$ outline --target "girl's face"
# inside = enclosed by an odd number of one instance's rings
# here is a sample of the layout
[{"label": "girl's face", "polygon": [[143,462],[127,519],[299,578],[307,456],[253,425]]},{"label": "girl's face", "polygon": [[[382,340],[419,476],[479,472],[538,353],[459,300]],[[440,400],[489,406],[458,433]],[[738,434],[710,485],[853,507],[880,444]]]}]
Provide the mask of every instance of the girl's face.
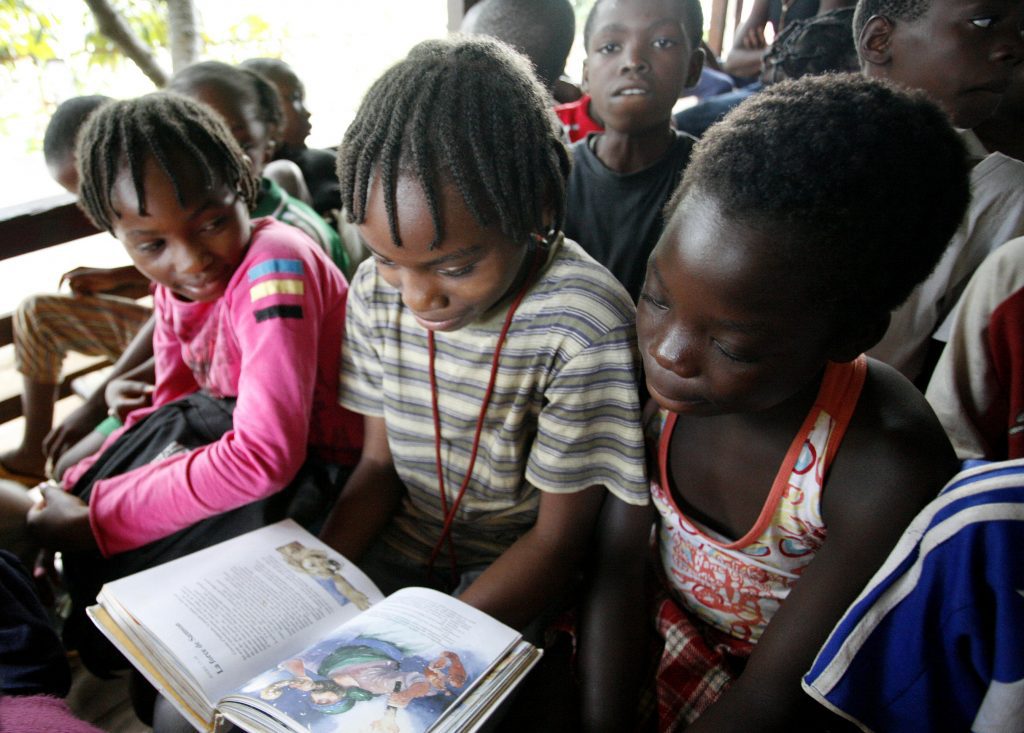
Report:
[{"label": "girl's face", "polygon": [[171,180],[153,159],[149,157],[144,166],[145,214],[141,210],[128,168],[122,169],[113,186],[111,200],[116,215],[113,233],[124,245],[135,266],[151,280],[168,288],[183,299],[201,302],[214,301],[223,295],[243,256],[250,237],[250,222],[246,204],[240,195],[225,184],[217,183],[211,188],[204,188],[202,173],[194,163],[182,164],[183,170],[178,172],[184,204],[179,203]]},{"label": "girl's face", "polygon": [[254,172],[260,177],[265,165],[271,160],[275,145],[273,138],[273,132],[261,115],[259,106],[255,101],[241,99],[221,88],[210,85],[199,85],[187,93],[190,97],[210,107],[222,117],[236,141],[252,162]]},{"label": "girl's face", "polygon": [[803,290],[799,275],[773,255],[772,236],[729,220],[713,200],[691,194],[683,200],[651,256],[637,312],[638,339],[650,393],[662,408],[678,413],[704,415],[763,411],[781,404],[805,388],[822,369],[828,359],[833,328],[820,307],[799,297]]},{"label": "girl's face", "polygon": [[401,293],[403,302],[421,326],[431,331],[454,331],[470,324],[489,312],[508,293],[523,271],[530,246],[510,239],[497,226],[479,227],[455,186],[445,185],[441,190],[438,204],[445,234],[438,247],[429,249],[436,232],[419,182],[407,177],[400,177],[397,186],[396,216],[402,246],[394,245],[388,223],[382,187],[376,177],[370,189],[365,220],[359,229],[373,256],[380,276]]}]

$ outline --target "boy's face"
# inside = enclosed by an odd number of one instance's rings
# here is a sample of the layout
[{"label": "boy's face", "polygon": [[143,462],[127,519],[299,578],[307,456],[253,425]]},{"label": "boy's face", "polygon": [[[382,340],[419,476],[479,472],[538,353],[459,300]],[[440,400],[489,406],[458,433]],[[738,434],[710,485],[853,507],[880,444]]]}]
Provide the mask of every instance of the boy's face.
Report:
[{"label": "boy's face", "polygon": [[772,253],[773,237],[730,220],[712,200],[690,194],[681,204],[651,256],[637,309],[638,342],[651,395],[662,408],[678,413],[702,416],[763,411],[779,405],[800,393],[822,369],[829,357],[828,343],[834,329],[821,310],[793,295],[799,292],[799,278]]},{"label": "boy's face", "polygon": [[283,145],[293,150],[301,150],[306,148],[306,139],[311,131],[310,112],[305,106],[305,91],[302,83],[293,73],[281,72],[268,77],[277,90],[281,100],[285,119],[281,139]]},{"label": "boy's face", "polygon": [[145,213],[141,213],[133,181],[126,167],[115,180],[110,198],[115,214],[113,233],[123,244],[136,267],[149,279],[168,288],[183,299],[200,302],[209,302],[222,297],[243,256],[251,232],[246,203],[236,191],[221,183],[205,189],[202,174],[193,164],[179,173],[184,204],[179,203],[172,181],[151,157],[144,167]]},{"label": "boy's face", "polygon": [[598,9],[588,47],[583,73],[584,86],[591,95],[594,112],[609,130],[626,133],[642,132],[669,125],[672,108],[685,87],[695,82],[701,66],[702,52],[692,47],[677,3],[670,0],[606,0]]},{"label": "boy's face", "polygon": [[876,17],[868,21],[858,39],[859,51],[869,75],[886,77],[904,86],[922,90],[947,111],[955,125],[962,128],[972,128],[992,115],[1011,81],[1015,65],[1024,57],[1021,29],[1024,22],[1024,2],[1016,0],[932,0],[924,14],[913,21],[890,20]]},{"label": "boy's face", "polygon": [[400,292],[404,304],[424,329],[443,332],[461,329],[485,315],[508,294],[524,268],[529,247],[508,237],[496,226],[480,227],[454,185],[445,185],[440,192],[439,205],[444,234],[438,247],[430,248],[435,236],[435,228],[420,185],[412,178],[400,177],[397,184],[396,216],[402,246],[394,245],[389,227],[382,187],[377,177],[371,184],[364,223],[358,228],[372,254],[380,277]]}]

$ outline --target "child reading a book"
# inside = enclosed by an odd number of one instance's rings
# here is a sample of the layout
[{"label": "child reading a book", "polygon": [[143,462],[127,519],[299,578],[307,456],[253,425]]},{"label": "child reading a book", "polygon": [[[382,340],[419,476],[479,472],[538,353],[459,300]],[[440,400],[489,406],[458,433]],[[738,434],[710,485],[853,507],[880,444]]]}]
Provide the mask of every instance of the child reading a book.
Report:
[{"label": "child reading a book", "polygon": [[[666,643],[656,672],[660,729],[694,731],[822,729],[807,722],[800,680],[829,631],[887,554],[911,519],[957,469],[956,458],[933,413],[913,386],[893,369],[860,355],[884,333],[889,314],[936,263],[968,202],[968,170],[964,147],[942,112],[918,92],[911,96],[868,79],[828,75],[775,84],[737,108],[703,138],[668,209],[669,223],[651,258],[637,313],[638,338],[653,406],[664,411],[650,422],[657,447],[652,489],[654,511],[611,500],[602,516],[597,578],[583,621],[584,713],[590,730],[626,731],[637,709],[646,631],[651,621]],[[641,602],[652,523],[657,516],[660,597],[647,620]]]},{"label": "child reading a book", "polygon": [[258,195],[258,177],[224,123],[199,104],[175,94],[160,93],[104,106],[92,116],[78,144],[82,206],[92,221],[121,240],[135,265],[154,282],[156,383],[151,407],[133,411],[100,453],[69,469],[61,486],[44,488],[45,501],[29,512],[29,524],[45,547],[65,550],[65,575],[76,610],[91,602],[102,583],[185,554],[252,529],[283,513],[284,498],[273,497],[300,475],[313,477],[320,465],[354,465],[361,441],[361,420],[338,405],[335,396],[347,286],[343,276],[321,249],[298,229],[268,218],[249,220]]},{"label": "child reading a book", "polygon": [[560,234],[568,159],[545,94],[524,57],[490,38],[422,42],[371,86],[338,152],[343,204],[373,254],[354,275],[346,320],[340,403],[365,415],[366,443],[362,457],[323,528],[323,539],[358,564],[387,593],[410,584],[438,587],[520,630],[539,619],[572,584],[606,491],[630,505],[645,505],[648,497],[639,420],[632,301],[608,271]]}]

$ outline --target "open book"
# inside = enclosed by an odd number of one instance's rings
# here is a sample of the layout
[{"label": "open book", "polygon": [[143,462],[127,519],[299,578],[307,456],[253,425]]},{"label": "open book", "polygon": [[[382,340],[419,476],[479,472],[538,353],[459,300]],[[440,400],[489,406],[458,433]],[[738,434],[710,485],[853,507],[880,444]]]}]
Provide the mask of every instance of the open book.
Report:
[{"label": "open book", "polygon": [[512,629],[450,596],[424,588],[405,588],[384,599],[372,582],[353,564],[288,519],[165,564],[104,585],[89,615],[110,640],[200,731],[218,730],[228,720],[246,731],[370,731],[388,733],[477,730],[535,663],[542,653]]}]

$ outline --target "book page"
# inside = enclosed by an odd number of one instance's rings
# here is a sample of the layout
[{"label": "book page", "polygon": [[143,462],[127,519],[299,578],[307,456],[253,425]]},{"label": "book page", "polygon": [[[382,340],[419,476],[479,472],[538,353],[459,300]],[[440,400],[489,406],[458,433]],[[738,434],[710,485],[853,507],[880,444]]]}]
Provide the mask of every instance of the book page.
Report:
[{"label": "book page", "polygon": [[276,670],[258,675],[220,705],[229,715],[234,705],[247,705],[290,720],[292,729],[322,733],[353,730],[380,730],[395,733],[419,733],[429,730],[455,702],[471,690],[520,639],[518,632],[451,597],[429,589],[402,589],[293,657],[282,661]]},{"label": "book page", "polygon": [[154,664],[152,659],[141,651],[130,637],[113,620],[104,608],[97,604],[86,609],[87,615],[129,659],[134,660],[140,671],[158,691],[173,702],[189,723],[200,730],[208,730],[212,727],[208,710],[198,710],[179,694]]},{"label": "book page", "polygon": [[458,705],[450,708],[445,716],[440,720],[432,731],[445,732],[471,733],[479,729],[493,713],[497,711],[513,690],[540,659],[544,652],[528,642],[522,641],[489,671],[475,688],[459,701]]},{"label": "book page", "polygon": [[215,700],[248,679],[302,649],[383,597],[363,572],[289,519],[143,572],[106,584],[100,595],[100,603],[111,608],[111,617],[118,618],[122,609],[199,686],[206,699]]}]

